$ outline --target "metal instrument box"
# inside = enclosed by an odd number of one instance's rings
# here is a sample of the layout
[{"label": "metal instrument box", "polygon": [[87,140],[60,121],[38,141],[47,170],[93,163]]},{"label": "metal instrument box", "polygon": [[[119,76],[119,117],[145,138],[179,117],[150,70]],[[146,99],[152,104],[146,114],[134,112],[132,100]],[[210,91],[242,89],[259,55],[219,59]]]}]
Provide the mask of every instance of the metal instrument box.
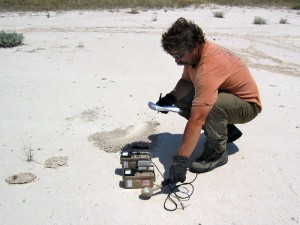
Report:
[{"label": "metal instrument box", "polygon": [[120,162],[122,165],[122,170],[130,168],[134,169],[137,167],[138,161],[142,161],[144,160],[148,161],[151,160],[150,151],[149,149],[132,149],[128,150],[123,150],[121,153]]},{"label": "metal instrument box", "polygon": [[146,187],[153,187],[155,181],[155,177],[154,168],[153,171],[136,171],[133,169],[125,169],[124,171],[124,175],[123,177],[126,190],[127,189],[134,189]]}]

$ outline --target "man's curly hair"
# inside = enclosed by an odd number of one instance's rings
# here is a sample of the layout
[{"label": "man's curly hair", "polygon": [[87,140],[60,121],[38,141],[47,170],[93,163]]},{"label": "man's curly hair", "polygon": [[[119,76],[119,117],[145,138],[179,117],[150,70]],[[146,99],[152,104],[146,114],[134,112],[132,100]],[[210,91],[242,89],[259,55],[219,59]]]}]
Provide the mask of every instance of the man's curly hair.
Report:
[{"label": "man's curly hair", "polygon": [[170,53],[170,51],[179,50],[179,51],[188,50],[192,50],[195,46],[197,44],[201,44],[205,43],[205,36],[201,28],[195,24],[191,21],[187,21],[186,19],[181,17],[164,33],[162,35],[161,43],[163,48],[166,52]]}]

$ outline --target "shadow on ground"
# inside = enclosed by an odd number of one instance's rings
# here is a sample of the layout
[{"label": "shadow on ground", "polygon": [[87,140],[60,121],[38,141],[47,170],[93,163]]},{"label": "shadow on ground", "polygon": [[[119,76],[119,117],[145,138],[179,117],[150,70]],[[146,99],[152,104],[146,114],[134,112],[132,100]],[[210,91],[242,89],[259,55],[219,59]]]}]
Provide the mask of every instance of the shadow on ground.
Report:
[{"label": "shadow on ground", "polygon": [[[149,136],[149,140],[151,140],[151,157],[154,158],[158,158],[160,162],[164,167],[164,174],[163,172],[164,177],[168,177],[168,171],[170,167],[172,162],[172,158],[177,152],[182,139],[182,134],[161,133]],[[190,167],[193,161],[203,153],[203,144],[205,139],[205,135],[202,133],[197,145],[194,151],[190,157],[189,160],[188,167]],[[238,147],[233,143],[229,143],[231,144],[227,144],[227,149],[228,155],[230,155],[234,154],[239,151]]]},{"label": "shadow on ground", "polygon": [[[182,139],[183,134],[173,134],[167,132],[151,135],[148,137],[151,142],[134,142],[127,145],[122,148],[122,150],[129,150],[133,146],[138,146],[143,147],[150,148],[151,156],[152,159],[158,158],[159,162],[163,165],[163,171],[160,171],[164,177],[168,177],[169,169],[172,163],[172,159],[174,155],[176,155],[177,151]],[[197,144],[195,149],[191,156],[190,156],[188,164],[189,169],[193,161],[203,153],[203,145],[205,138],[204,132],[202,133],[200,139]],[[238,147],[233,143],[229,143],[231,144],[227,144],[227,151],[229,156],[239,151]],[[120,168],[115,170],[115,174],[122,176],[122,168]],[[120,182],[120,187],[124,187],[124,183]]]}]

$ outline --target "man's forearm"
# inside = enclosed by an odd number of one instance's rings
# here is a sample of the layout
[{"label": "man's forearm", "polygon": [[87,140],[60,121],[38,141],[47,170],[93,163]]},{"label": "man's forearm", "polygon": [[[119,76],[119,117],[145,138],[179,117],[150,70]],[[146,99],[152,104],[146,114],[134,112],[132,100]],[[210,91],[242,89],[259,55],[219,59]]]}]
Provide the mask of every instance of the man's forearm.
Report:
[{"label": "man's forearm", "polygon": [[188,121],[185,128],[182,141],[177,154],[178,155],[184,156],[189,158],[192,153],[194,150],[197,144],[201,134],[202,124],[199,124],[193,121]]},{"label": "man's forearm", "polygon": [[183,139],[177,154],[180,155],[185,156],[189,158],[196,146],[200,137],[201,132],[203,124],[205,123],[205,120],[212,107],[207,105],[206,106],[198,107],[196,106],[192,107],[191,114],[191,115],[186,125],[183,136]]},{"label": "man's forearm", "polygon": [[190,82],[182,79],[180,79],[176,85],[173,91],[171,91],[171,94],[175,96],[177,100],[178,101],[187,95],[194,87],[193,83]]}]

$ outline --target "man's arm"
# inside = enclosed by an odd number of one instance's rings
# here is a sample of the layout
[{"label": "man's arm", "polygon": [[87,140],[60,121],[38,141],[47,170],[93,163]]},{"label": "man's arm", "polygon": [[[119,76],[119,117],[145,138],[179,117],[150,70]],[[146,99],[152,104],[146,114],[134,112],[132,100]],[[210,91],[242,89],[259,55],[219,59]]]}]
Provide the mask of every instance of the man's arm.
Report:
[{"label": "man's arm", "polygon": [[176,85],[173,91],[170,92],[170,94],[174,95],[177,100],[178,101],[188,94],[194,87],[193,83],[189,81],[187,81],[181,78]]},{"label": "man's arm", "polygon": [[191,115],[186,125],[184,132],[182,141],[178,151],[177,155],[184,156],[188,158],[190,157],[196,146],[200,137],[202,127],[205,122],[206,118],[208,114],[212,108],[212,106],[193,106],[191,111]]}]

